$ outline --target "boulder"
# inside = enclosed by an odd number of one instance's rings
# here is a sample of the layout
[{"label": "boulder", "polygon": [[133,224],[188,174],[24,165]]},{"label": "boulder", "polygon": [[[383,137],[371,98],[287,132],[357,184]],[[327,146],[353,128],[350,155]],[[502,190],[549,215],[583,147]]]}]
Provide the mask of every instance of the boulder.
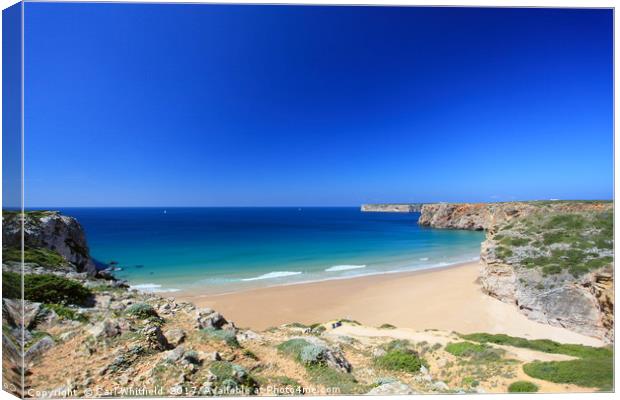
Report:
[{"label": "boulder", "polygon": [[164,353],[163,360],[169,362],[173,363],[178,361],[182,359],[185,352],[185,350],[184,346],[177,346],[175,349],[167,351]]},{"label": "boulder", "polygon": [[89,334],[96,338],[110,338],[118,335],[122,332],[116,320],[105,320],[92,325],[87,330]]},{"label": "boulder", "polygon": [[247,330],[237,333],[237,339],[239,342],[243,342],[261,340],[263,339],[262,336],[255,332],[250,330]]},{"label": "boulder", "polygon": [[221,329],[223,326],[228,324],[228,321],[219,313],[209,308],[199,309],[196,316],[196,325],[198,329],[205,329],[210,328],[217,329]]},{"label": "boulder", "polygon": [[33,345],[25,352],[24,357],[24,363],[27,365],[40,356],[55,345],[55,343],[51,337],[45,336]]},{"label": "boulder", "polygon": [[368,392],[367,395],[411,395],[416,393],[412,388],[405,384],[399,381],[395,381],[391,382],[387,382],[379,385]]},{"label": "boulder", "polygon": [[146,342],[148,348],[155,350],[162,351],[168,349],[170,346],[160,327],[156,325],[146,325],[140,332]]},{"label": "boulder", "polygon": [[[3,310],[8,323],[14,326],[21,325],[23,320],[23,324],[26,329],[31,329],[35,327],[37,320],[42,310],[42,304],[28,301],[24,301],[17,299],[9,299],[3,298]],[[24,310],[22,315],[22,305]]]},{"label": "boulder", "polygon": [[166,331],[164,335],[167,339],[169,344],[173,346],[177,346],[182,343],[183,343],[186,337],[186,333],[182,329],[174,328],[175,329],[170,329]]}]

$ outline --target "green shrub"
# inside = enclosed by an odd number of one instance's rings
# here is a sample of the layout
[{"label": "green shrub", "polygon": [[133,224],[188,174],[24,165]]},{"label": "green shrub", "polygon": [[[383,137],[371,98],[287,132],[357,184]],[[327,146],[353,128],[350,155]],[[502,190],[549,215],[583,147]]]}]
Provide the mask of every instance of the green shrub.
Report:
[{"label": "green shrub", "polygon": [[466,339],[483,343],[494,343],[525,348],[548,353],[563,354],[579,358],[575,360],[543,362],[537,361],[523,365],[524,372],[531,377],[558,383],[568,383],[588,387],[595,387],[605,390],[611,390],[613,386],[613,353],[611,349],[603,347],[599,348],[574,344],[563,344],[546,339],[532,340],[500,334],[475,333],[461,336]]},{"label": "green shrub", "polygon": [[237,348],[241,347],[238,341],[234,332],[229,330],[224,329],[206,328],[199,331],[204,335],[211,338],[225,342],[227,345],[233,348]]},{"label": "green shrub", "polygon": [[[49,274],[26,274],[24,277],[24,298],[31,301],[52,304],[68,304],[85,305],[92,296],[92,292],[80,283],[63,277]],[[13,296],[19,295],[19,291],[15,292],[15,288],[21,287],[21,279],[20,274],[9,272],[3,272],[3,288],[4,291],[7,284],[7,293]],[[18,296],[13,298],[20,298]],[[8,278],[7,282],[4,281]]]},{"label": "green shrub", "polygon": [[346,319],[340,319],[339,322],[344,323],[346,323],[354,325],[361,325],[361,323],[355,320],[348,319],[344,318]]},{"label": "green shrub", "polygon": [[309,326],[298,322],[294,322],[285,325],[286,327],[299,328],[304,329],[309,328]]},{"label": "green shrub", "polygon": [[417,373],[425,363],[414,351],[398,350],[393,350],[386,353],[386,354],[375,359],[375,365],[380,368],[393,371],[402,371],[412,373]]},{"label": "green shrub", "polygon": [[307,364],[319,364],[324,363],[325,359],[325,355],[326,349],[320,346],[309,344],[301,349],[299,356],[299,361],[306,365]]},{"label": "green shrub", "polygon": [[15,299],[22,299],[22,293],[21,289],[22,285],[21,276],[20,274],[12,272],[2,272],[2,295],[4,298]]},{"label": "green shrub", "polygon": [[311,344],[304,339],[297,338],[291,339],[281,343],[276,348],[282,353],[291,356],[296,359],[299,359],[302,349],[307,346]]},{"label": "green shrub", "polygon": [[381,325],[380,324],[379,329],[396,329],[396,326],[386,323],[385,323]]},{"label": "green shrub", "polygon": [[313,365],[307,365],[306,370],[312,382],[316,384],[321,385],[333,391],[336,390],[337,392],[331,394],[360,394],[368,391],[368,387],[357,382],[357,381],[353,375],[327,367],[326,365],[315,364]]},{"label": "green shrub", "polygon": [[63,305],[59,304],[45,304],[44,306],[46,309],[54,311],[61,319],[70,320],[81,322],[88,322],[88,317],[84,315],[77,312],[73,309]]},{"label": "green shrub", "polygon": [[469,357],[476,353],[480,353],[486,350],[488,346],[466,342],[459,342],[455,343],[451,343],[447,344],[445,350],[451,354],[461,357]]},{"label": "green shrub", "polygon": [[568,383],[586,387],[596,387],[606,391],[612,390],[613,386],[613,357],[607,358],[598,358],[580,359],[567,361],[549,362],[543,362],[537,361],[523,365],[523,369],[526,374],[534,378],[541,379],[557,383]]},{"label": "green shrub", "polygon": [[382,347],[387,351],[391,351],[395,350],[408,351],[410,350],[410,343],[408,340],[404,339],[397,339],[391,341]]},{"label": "green shrub", "polygon": [[[37,264],[41,266],[55,268],[66,264],[66,260],[61,255],[54,251],[44,248],[34,248],[26,247],[24,250],[24,262]],[[21,249],[12,247],[10,248],[3,248],[3,260],[8,261],[21,262]]]},{"label": "green shrub", "polygon": [[479,381],[474,378],[475,377],[469,376],[465,376],[462,381],[462,385],[465,387],[475,387],[479,386]]},{"label": "green shrub", "polygon": [[475,333],[473,334],[460,335],[464,339],[484,343],[491,343],[516,347],[526,348],[547,353],[563,354],[575,357],[584,358],[588,358],[611,357],[613,353],[610,349],[602,347],[600,348],[575,344],[563,344],[547,339],[538,339],[532,340],[501,334]]},{"label": "green shrub", "polygon": [[158,317],[157,313],[153,307],[147,304],[143,303],[138,303],[130,305],[126,310],[126,313],[131,316],[143,319],[146,319],[152,317]]},{"label": "green shrub", "polygon": [[455,343],[449,343],[444,350],[456,356],[470,358],[472,362],[484,362],[500,360],[505,352],[501,349],[496,349],[484,344],[476,344],[468,342],[459,342]]},{"label": "green shrub", "polygon": [[310,325],[311,333],[315,335],[319,335],[327,330],[321,323],[317,322],[313,323],[315,324]]},{"label": "green shrub", "polygon": [[313,344],[303,339],[291,339],[278,345],[278,350],[283,353],[292,357],[299,362],[305,365],[325,364],[326,355],[326,349],[325,347]]},{"label": "green shrub", "polygon": [[253,390],[258,386],[254,378],[241,366],[225,361],[215,361],[209,366],[209,370],[215,377],[216,387],[230,389],[236,389],[240,387],[249,390]]},{"label": "green shrub", "polygon": [[538,387],[537,385],[531,382],[527,381],[518,381],[511,383],[508,388],[508,392],[515,393],[530,393],[537,392],[539,388]]}]

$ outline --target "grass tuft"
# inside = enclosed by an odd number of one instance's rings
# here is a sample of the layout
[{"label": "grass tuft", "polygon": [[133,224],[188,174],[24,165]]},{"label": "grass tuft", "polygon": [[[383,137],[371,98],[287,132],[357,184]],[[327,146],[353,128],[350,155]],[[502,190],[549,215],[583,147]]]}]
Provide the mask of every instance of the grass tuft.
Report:
[{"label": "grass tuft", "polygon": [[508,392],[513,393],[532,393],[537,392],[539,388],[538,387],[537,385],[531,382],[527,381],[518,381],[511,383],[508,388]]}]

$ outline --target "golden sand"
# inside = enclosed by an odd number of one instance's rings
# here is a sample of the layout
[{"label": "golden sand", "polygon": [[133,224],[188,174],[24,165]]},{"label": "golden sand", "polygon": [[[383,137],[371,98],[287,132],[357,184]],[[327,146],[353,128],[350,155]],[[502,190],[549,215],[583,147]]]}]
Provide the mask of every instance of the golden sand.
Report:
[{"label": "golden sand", "polygon": [[529,338],[546,338],[565,343],[578,343],[590,345],[602,345],[599,340],[578,334],[565,329],[535,322],[528,319],[513,305],[504,303],[483,293],[478,280],[480,266],[478,261],[449,267],[421,271],[368,276],[346,279],[256,289],[217,295],[204,295],[197,291],[178,292],[177,299],[194,303],[197,307],[210,307],[217,310],[238,326],[260,330],[287,323],[297,322],[308,324],[344,318],[358,321],[364,325],[375,326],[387,323],[403,328],[418,330],[435,329],[465,333],[479,332],[500,333]]}]

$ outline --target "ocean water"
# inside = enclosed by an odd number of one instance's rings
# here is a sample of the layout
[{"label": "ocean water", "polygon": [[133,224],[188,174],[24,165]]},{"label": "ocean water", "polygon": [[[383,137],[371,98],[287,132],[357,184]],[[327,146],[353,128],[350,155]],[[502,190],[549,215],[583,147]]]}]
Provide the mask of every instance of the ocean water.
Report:
[{"label": "ocean water", "polygon": [[117,262],[115,276],[128,280],[132,286],[145,291],[170,292],[186,289],[199,289],[207,293],[219,293],[249,288],[413,270],[437,267],[477,259],[483,237],[482,232],[431,229],[417,226],[419,213],[363,213],[357,208],[291,208],[75,208],[59,209],[63,214],[76,217],[85,229],[92,257],[103,263]]}]

